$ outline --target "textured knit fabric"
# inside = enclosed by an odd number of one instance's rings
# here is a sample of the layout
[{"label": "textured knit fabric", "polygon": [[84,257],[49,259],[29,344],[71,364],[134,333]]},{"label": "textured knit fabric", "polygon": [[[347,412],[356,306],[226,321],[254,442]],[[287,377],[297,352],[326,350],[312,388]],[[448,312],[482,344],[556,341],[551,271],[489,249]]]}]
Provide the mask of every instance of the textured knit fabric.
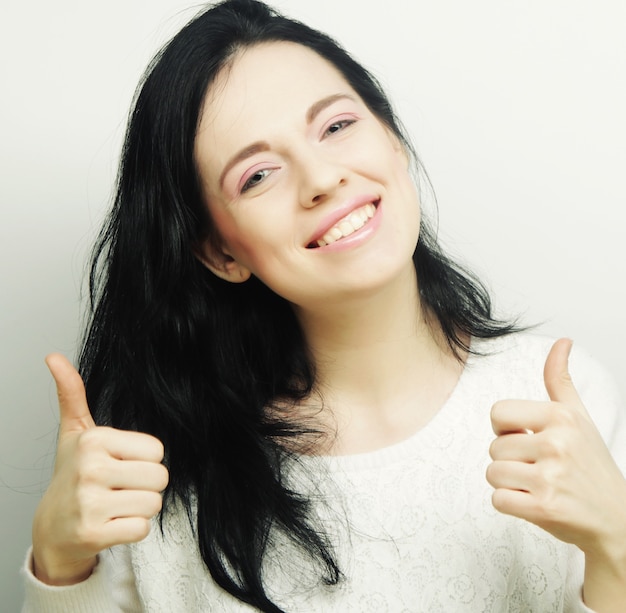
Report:
[{"label": "textured knit fabric", "polygon": [[[451,397],[427,425],[404,441],[380,450],[351,456],[304,458],[290,470],[291,485],[312,499],[318,520],[332,540],[343,575],[340,584],[328,587],[321,579],[319,570],[283,535],[275,534],[264,564],[264,581],[272,598],[288,613],[405,613],[503,612],[546,613],[589,611],[581,601],[584,557],[576,547],[562,543],[534,525],[496,512],[491,504],[492,490],[485,479],[492,433],[489,410],[496,400],[510,399],[547,400],[543,382],[543,368],[552,340],[525,334],[489,341],[475,341],[472,348],[486,355],[470,358]],[[202,562],[185,513],[170,514],[163,537],[157,526],[143,542],[103,552],[91,578],[73,587],[48,587],[37,581],[25,565],[26,598],[24,611],[89,613],[127,611],[185,613],[205,611],[226,612],[253,611],[216,586]],[[614,383],[594,360],[575,347],[569,362],[573,380],[589,411],[623,471],[626,466],[626,422]]]}]

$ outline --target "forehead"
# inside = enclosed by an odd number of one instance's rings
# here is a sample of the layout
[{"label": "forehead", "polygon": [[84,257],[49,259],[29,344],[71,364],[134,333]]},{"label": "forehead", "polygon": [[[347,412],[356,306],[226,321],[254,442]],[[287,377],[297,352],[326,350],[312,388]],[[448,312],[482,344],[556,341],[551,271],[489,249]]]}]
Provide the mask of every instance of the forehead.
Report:
[{"label": "forehead", "polygon": [[249,47],[238,53],[227,67],[223,69],[207,92],[204,111],[205,116],[212,122],[230,115],[238,115],[240,111],[255,108],[275,107],[281,104],[292,105],[323,92],[329,88],[352,92],[352,88],[334,65],[307,47],[292,42],[269,42]]},{"label": "forehead", "polygon": [[[274,130],[289,124],[305,124],[307,109],[318,100],[333,94],[348,94],[355,98],[359,98],[342,75],[332,64],[305,46],[288,42],[271,42],[252,46],[239,53],[230,64],[223,69],[207,92],[198,132],[196,150],[200,157],[205,157],[208,150],[212,151],[211,157],[226,155],[235,147],[240,147],[256,140],[269,138]],[[211,159],[216,164],[221,160]]]}]

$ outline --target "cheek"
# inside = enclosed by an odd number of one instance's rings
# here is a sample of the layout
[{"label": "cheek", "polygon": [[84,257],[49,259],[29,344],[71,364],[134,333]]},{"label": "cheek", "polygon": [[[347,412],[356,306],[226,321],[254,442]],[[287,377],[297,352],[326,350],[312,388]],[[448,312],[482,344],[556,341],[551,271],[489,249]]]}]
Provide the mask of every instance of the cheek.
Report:
[{"label": "cheek", "polygon": [[394,151],[394,155],[390,158],[390,162],[388,168],[392,183],[399,187],[401,192],[409,202],[414,203],[419,211],[419,196],[415,182],[410,171],[409,163],[404,151]]},{"label": "cheek", "polygon": [[404,203],[404,215],[408,229],[415,233],[416,239],[419,234],[421,215],[421,204],[418,189],[408,168],[404,156],[394,165],[393,172],[393,182],[397,187],[400,200]]},{"label": "cheek", "polygon": [[226,251],[231,255],[235,256],[234,252],[242,251],[243,245],[241,239],[246,234],[242,232],[236,219],[219,207],[209,207],[209,213],[221,243]]},{"label": "cheek", "polygon": [[367,165],[370,171],[379,175],[381,180],[392,181],[404,180],[407,176],[410,180],[410,175],[409,170],[410,166],[409,159],[402,145],[394,138],[385,132],[371,134],[366,141],[359,143],[358,151],[355,152],[362,164]]},{"label": "cheek", "polygon": [[271,233],[271,229],[259,219],[251,215],[234,216],[222,209],[210,212],[224,251],[239,263],[247,267],[258,276],[261,270],[265,268],[265,261],[273,250],[273,244],[272,239],[275,233]]}]

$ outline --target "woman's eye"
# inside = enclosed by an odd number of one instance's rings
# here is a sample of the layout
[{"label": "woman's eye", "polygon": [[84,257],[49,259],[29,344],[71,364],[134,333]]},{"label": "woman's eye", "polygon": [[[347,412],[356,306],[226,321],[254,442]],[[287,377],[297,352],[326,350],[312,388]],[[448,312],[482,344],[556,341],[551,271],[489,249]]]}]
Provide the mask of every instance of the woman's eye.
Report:
[{"label": "woman's eye", "polygon": [[268,168],[255,171],[250,177],[246,180],[241,189],[241,193],[245,193],[245,192],[261,183],[271,172],[273,170]]},{"label": "woman's eye", "polygon": [[329,125],[325,131],[323,135],[328,136],[340,131],[353,124],[357,120],[353,119],[341,119],[343,120],[336,121]]}]

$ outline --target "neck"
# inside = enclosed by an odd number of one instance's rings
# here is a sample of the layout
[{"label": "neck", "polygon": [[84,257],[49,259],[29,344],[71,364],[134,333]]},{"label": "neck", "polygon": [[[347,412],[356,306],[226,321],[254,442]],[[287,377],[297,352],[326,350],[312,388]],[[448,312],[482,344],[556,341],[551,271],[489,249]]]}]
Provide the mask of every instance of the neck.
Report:
[{"label": "neck", "polygon": [[444,402],[458,379],[462,366],[452,354],[437,324],[421,306],[415,273],[412,267],[397,282],[380,291],[353,301],[343,300],[337,305],[329,304],[315,311],[297,310],[316,366],[317,389],[323,400],[322,422],[333,434],[327,453],[352,453],[374,449],[404,438],[426,423]]}]

